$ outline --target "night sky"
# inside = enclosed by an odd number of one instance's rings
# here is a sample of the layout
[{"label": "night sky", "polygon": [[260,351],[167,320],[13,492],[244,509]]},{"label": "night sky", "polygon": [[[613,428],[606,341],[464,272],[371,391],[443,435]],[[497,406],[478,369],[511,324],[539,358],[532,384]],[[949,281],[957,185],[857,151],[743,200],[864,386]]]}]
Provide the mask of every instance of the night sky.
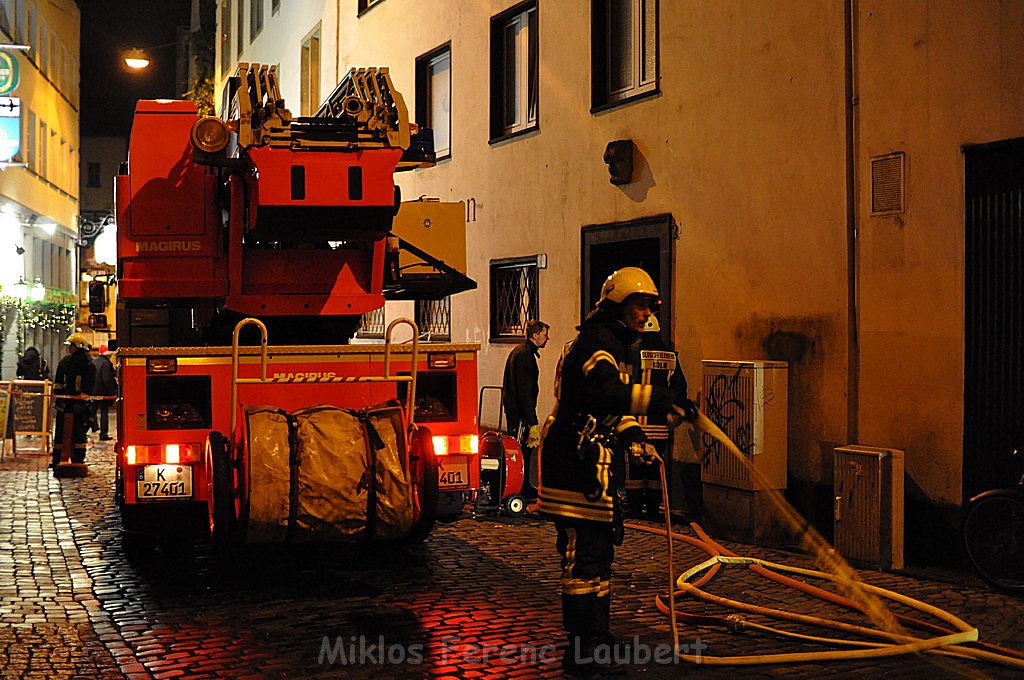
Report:
[{"label": "night sky", "polygon": [[81,132],[82,136],[127,136],[136,99],[144,98],[178,98],[181,93],[175,91],[175,47],[169,46],[149,50],[151,61],[149,68],[139,72],[130,71],[122,61],[122,52],[132,47],[145,48],[175,42],[177,26],[188,26],[190,13],[190,0],[85,0],[81,5]]}]

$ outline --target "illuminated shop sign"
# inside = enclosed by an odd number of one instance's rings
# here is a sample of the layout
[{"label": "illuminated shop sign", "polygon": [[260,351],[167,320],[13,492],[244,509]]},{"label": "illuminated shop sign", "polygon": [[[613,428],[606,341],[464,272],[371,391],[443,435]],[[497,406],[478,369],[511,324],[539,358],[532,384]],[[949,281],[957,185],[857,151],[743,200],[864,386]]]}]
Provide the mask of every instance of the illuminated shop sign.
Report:
[{"label": "illuminated shop sign", "polygon": [[7,95],[13,92],[17,87],[19,83],[19,67],[17,59],[11,54],[4,51],[0,51],[0,95]]}]

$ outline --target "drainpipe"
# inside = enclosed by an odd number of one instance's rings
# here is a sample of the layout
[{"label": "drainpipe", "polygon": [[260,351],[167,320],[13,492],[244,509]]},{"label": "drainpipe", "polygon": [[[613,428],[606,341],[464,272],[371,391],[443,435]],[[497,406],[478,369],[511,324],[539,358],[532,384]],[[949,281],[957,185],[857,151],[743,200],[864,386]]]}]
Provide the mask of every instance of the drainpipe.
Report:
[{"label": "drainpipe", "polygon": [[336,0],[336,18],[335,63],[335,80],[334,78],[335,87],[340,81],[340,26],[341,4],[341,0]]},{"label": "drainpipe", "polygon": [[856,169],[857,161],[857,126],[858,94],[856,78],[856,50],[858,34],[857,0],[844,0],[845,35],[844,55],[846,195],[847,245],[847,275],[848,279],[847,300],[848,331],[847,344],[848,367],[847,384],[847,442],[858,443],[859,395],[859,375],[860,363],[858,329],[858,305],[857,206],[858,190]]}]

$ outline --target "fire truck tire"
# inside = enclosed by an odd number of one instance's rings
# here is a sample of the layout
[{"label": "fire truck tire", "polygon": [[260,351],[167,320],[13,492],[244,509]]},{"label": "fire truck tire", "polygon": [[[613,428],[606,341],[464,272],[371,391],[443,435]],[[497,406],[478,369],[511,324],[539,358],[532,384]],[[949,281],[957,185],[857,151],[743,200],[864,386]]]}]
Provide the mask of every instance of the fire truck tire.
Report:
[{"label": "fire truck tire", "polygon": [[438,463],[431,445],[425,443],[429,441],[429,436],[421,438],[418,455],[415,459],[413,470],[413,479],[419,499],[420,511],[419,517],[415,520],[407,539],[410,543],[421,543],[426,540],[432,530],[437,518],[439,497],[438,486]]},{"label": "fire truck tire", "polygon": [[526,505],[524,497],[520,495],[512,495],[505,499],[504,504],[504,510],[509,514],[515,516],[521,515],[525,511]]},{"label": "fire truck tire", "polygon": [[449,522],[456,520],[462,513],[466,498],[466,492],[446,492],[439,493],[437,507],[437,520]]},{"label": "fire truck tire", "polygon": [[212,480],[212,540],[215,545],[226,545],[232,543],[237,533],[237,520],[233,493],[232,474],[227,441],[219,431],[212,431],[209,436],[209,444],[211,456]]}]

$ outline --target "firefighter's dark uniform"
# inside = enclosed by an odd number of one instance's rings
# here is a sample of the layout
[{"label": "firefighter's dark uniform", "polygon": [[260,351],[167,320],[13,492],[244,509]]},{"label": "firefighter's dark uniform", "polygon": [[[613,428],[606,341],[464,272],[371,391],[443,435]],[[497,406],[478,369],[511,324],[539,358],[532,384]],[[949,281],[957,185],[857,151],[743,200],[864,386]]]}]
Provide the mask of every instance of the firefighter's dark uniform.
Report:
[{"label": "firefighter's dark uniform", "polygon": [[[59,395],[90,395],[94,389],[95,368],[88,349],[76,348],[74,352],[67,355],[59,362],[54,380],[53,393]],[[64,414],[70,409],[74,414],[73,427],[73,449],[71,460],[75,463],[84,463],[87,441],[87,431],[90,414],[89,402],[85,400],[57,399],[55,407],[57,417],[55,430],[52,460],[56,467],[63,455]]]},{"label": "firefighter's dark uniform", "polygon": [[[616,532],[621,539],[621,521],[616,500],[625,472],[624,449],[630,444],[645,439],[635,415],[670,413],[673,403],[685,399],[685,392],[677,396],[667,387],[633,384],[627,366],[629,347],[638,335],[604,309],[598,309],[582,323],[578,337],[564,347],[555,378],[556,409],[547,422],[540,449],[540,512],[556,521],[557,547],[561,556],[563,623],[572,645],[593,646],[609,638],[610,578]],[[585,436],[589,423],[596,428],[580,447],[582,432]]]},{"label": "firefighter's dark uniform", "polygon": [[[679,365],[676,353],[671,350],[658,331],[649,331],[640,333],[639,339],[631,348],[632,379],[634,383],[647,384],[671,388],[674,394],[686,395],[688,387],[686,379]],[[627,493],[627,507],[631,516],[639,516],[643,514],[652,519],[657,518],[662,498],[661,476],[657,466],[643,463],[631,459],[628,463],[627,479],[625,485]],[[663,414],[652,414],[638,419],[647,438],[664,462],[666,479],[670,477],[671,442],[667,416]]]}]

